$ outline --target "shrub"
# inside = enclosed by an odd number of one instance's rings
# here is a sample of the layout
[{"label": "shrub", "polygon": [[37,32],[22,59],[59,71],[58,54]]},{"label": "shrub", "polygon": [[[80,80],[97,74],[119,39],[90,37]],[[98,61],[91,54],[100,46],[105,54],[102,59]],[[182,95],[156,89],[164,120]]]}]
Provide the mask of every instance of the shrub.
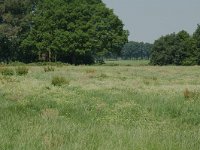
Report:
[{"label": "shrub", "polygon": [[150,83],[151,82],[147,79],[144,79],[143,82],[145,85],[149,85]]},{"label": "shrub", "polygon": [[154,81],[157,81],[157,77],[152,77],[153,82]]},{"label": "shrub", "polygon": [[8,62],[10,63],[6,65],[13,66],[22,66],[26,65],[22,62],[16,61],[12,62]]},{"label": "shrub", "polygon": [[55,86],[59,86],[67,84],[69,84],[69,80],[67,80],[63,77],[55,76],[57,77],[53,77],[52,82],[53,85]]},{"label": "shrub", "polygon": [[196,100],[194,99],[199,99],[200,95],[199,91],[193,90],[195,91],[191,91],[187,89],[189,88],[186,88],[183,93],[183,94],[186,100],[187,99],[191,99]]},{"label": "shrub", "polygon": [[195,61],[197,60],[190,58],[189,60],[189,58],[185,60],[182,62],[182,65],[187,66],[195,65],[197,63]]},{"label": "shrub", "polygon": [[14,70],[11,68],[1,68],[0,73],[1,71],[1,74],[6,76],[10,76],[14,75]]},{"label": "shrub", "polygon": [[50,66],[46,66],[48,67],[44,67],[44,71],[47,72],[54,71],[55,70],[54,67]]},{"label": "shrub", "polygon": [[183,93],[185,98],[189,98],[190,93],[188,89],[186,88]]},{"label": "shrub", "polygon": [[20,66],[22,67],[17,67],[16,70],[17,75],[24,75],[28,74],[28,68],[24,66]]},{"label": "shrub", "polygon": [[101,73],[99,77],[102,78],[107,78],[109,76],[107,74]]},{"label": "shrub", "polygon": [[86,72],[87,73],[91,74],[96,72],[96,70],[94,69],[90,69],[86,70]]}]

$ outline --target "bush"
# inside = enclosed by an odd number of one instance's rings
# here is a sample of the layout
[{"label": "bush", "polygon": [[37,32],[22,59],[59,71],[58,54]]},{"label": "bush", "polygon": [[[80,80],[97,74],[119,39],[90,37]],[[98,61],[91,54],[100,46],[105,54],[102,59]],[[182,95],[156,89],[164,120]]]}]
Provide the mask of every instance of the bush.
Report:
[{"label": "bush", "polygon": [[46,66],[48,67],[44,67],[44,71],[47,72],[54,71],[55,70],[54,67],[50,66]]},{"label": "bush", "polygon": [[6,65],[10,66],[22,66],[26,65],[22,62],[17,61],[13,62],[8,62],[10,63]]},{"label": "bush", "polygon": [[19,67],[17,67],[16,70],[17,75],[24,75],[28,74],[28,68],[23,66]]},{"label": "bush", "polygon": [[182,62],[182,65],[187,66],[196,65],[196,60],[191,58],[192,59],[187,59]]},{"label": "bush", "polygon": [[59,86],[67,84],[69,84],[69,80],[67,80],[63,77],[55,76],[57,77],[53,77],[52,82],[53,85],[55,86]]},{"label": "bush", "polygon": [[14,75],[14,70],[11,68],[1,68],[0,73],[1,71],[1,74],[6,76],[10,76]]},{"label": "bush", "polygon": [[86,73],[91,74],[96,72],[96,70],[94,69],[88,69],[87,71],[86,69]]},{"label": "bush", "polygon": [[101,73],[99,77],[102,78],[107,78],[109,76],[107,74]]},{"label": "bush", "polygon": [[185,99],[189,99],[198,100],[198,99],[200,96],[200,95],[199,91],[191,91],[187,88],[186,88],[183,93],[185,98]]}]

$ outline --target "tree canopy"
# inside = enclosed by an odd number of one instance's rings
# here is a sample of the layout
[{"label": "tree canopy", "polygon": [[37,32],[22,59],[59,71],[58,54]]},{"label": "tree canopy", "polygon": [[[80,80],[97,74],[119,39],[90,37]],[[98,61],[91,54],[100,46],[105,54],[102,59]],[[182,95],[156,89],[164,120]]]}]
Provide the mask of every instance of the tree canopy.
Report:
[{"label": "tree canopy", "polygon": [[11,40],[15,45],[13,50],[16,56],[12,56],[12,61],[14,59],[27,62],[44,60],[49,61],[61,61],[75,64],[92,63],[98,58],[109,53],[115,53],[119,54],[123,45],[127,42],[128,32],[123,29],[123,23],[113,12],[113,10],[107,8],[101,0],[43,0],[39,1],[33,0],[5,0],[0,6],[1,17],[0,20],[0,33],[12,43]]},{"label": "tree canopy", "polygon": [[198,25],[196,30],[193,35],[194,42],[195,44],[195,54],[197,62],[197,64],[200,64],[200,25]]},{"label": "tree canopy", "polygon": [[122,54],[121,54],[123,59],[149,59],[151,51],[152,46],[153,45],[149,43],[139,42],[129,41],[131,42],[126,43],[123,48],[122,50]]},{"label": "tree canopy", "polygon": [[187,32],[183,30],[176,34],[176,33],[169,34],[165,36],[160,37],[159,39],[155,41],[152,49],[151,58],[151,64],[156,65],[191,65],[200,64],[199,62],[200,50],[198,47],[199,40],[200,34],[199,29],[200,31],[200,26],[198,25],[197,29],[192,37]]},{"label": "tree canopy", "polygon": [[5,34],[8,38],[15,38],[20,35],[18,34],[24,30],[25,30],[25,23],[28,19],[28,17],[31,11],[33,10],[36,3],[36,0],[2,0],[0,3],[0,32],[1,34]]}]

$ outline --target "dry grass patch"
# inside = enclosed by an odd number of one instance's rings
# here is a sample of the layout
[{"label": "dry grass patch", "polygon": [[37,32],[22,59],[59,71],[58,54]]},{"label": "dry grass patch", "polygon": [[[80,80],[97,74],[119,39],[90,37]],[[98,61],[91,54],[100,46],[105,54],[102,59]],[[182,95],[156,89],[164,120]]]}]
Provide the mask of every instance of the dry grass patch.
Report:
[{"label": "dry grass patch", "polygon": [[46,66],[45,68],[44,66],[44,71],[47,72],[51,72],[55,71],[55,68],[52,66]]},{"label": "dry grass patch", "polygon": [[93,69],[87,69],[86,72],[88,74],[93,74],[97,72],[97,70]]},{"label": "dry grass patch", "polygon": [[41,112],[42,117],[44,118],[51,119],[55,118],[59,116],[59,111],[56,109],[46,108],[48,109],[43,109]]},{"label": "dry grass patch", "polygon": [[184,98],[187,99],[194,99],[194,100],[199,98],[200,96],[200,92],[199,92],[195,90],[192,91],[187,88],[183,91]]}]

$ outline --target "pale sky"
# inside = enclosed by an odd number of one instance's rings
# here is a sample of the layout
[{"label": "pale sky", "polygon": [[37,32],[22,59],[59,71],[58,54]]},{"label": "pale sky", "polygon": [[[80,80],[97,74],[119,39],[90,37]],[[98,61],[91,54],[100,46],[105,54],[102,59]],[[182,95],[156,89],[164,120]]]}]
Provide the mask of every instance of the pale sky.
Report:
[{"label": "pale sky", "polygon": [[196,30],[197,24],[200,24],[200,0],[102,0],[108,7],[114,10],[115,14],[117,14],[124,24],[126,29],[130,32],[129,40],[149,42],[152,43],[161,36],[171,33],[180,31],[185,30],[191,34]]}]

